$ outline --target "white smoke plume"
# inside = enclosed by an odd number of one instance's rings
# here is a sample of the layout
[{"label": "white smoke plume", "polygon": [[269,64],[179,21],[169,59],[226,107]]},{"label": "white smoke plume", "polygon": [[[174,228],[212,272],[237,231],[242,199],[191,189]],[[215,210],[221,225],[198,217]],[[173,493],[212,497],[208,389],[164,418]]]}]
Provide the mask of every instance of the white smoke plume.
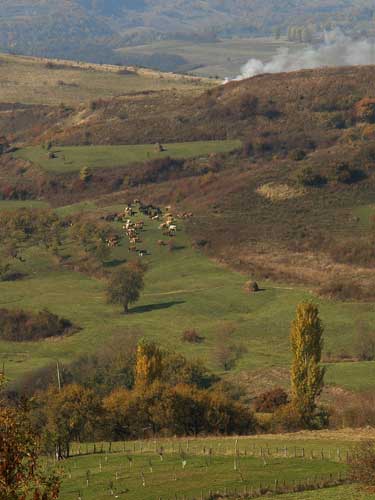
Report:
[{"label": "white smoke plume", "polygon": [[257,59],[250,59],[241,69],[241,74],[237,76],[236,80],[252,77],[261,74],[287,72],[303,69],[311,69],[323,67],[361,65],[375,64],[375,45],[374,41],[366,40],[353,40],[339,31],[334,31],[325,34],[324,43],[318,46],[313,46],[297,50],[281,49],[278,52],[270,61],[265,63]]}]

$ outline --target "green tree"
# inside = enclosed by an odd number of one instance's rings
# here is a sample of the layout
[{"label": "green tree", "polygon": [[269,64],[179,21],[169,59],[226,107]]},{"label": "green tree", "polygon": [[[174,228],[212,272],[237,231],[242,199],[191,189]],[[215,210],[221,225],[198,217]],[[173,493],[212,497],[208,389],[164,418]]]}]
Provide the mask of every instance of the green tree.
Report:
[{"label": "green tree", "polygon": [[290,339],[293,357],[291,369],[291,403],[298,412],[301,418],[301,422],[307,425],[311,425],[311,421],[316,408],[316,399],[320,394],[323,388],[325,369],[320,366],[321,355],[323,342],[322,338],[324,330],[319,317],[319,311],[317,306],[308,302],[303,302],[297,306],[296,319],[292,322]]},{"label": "green tree", "polygon": [[112,277],[108,285],[107,292],[109,302],[115,304],[120,304],[123,306],[125,315],[129,312],[129,305],[139,300],[140,294],[144,287],[144,273],[140,270],[135,269],[128,266],[115,272]]}]

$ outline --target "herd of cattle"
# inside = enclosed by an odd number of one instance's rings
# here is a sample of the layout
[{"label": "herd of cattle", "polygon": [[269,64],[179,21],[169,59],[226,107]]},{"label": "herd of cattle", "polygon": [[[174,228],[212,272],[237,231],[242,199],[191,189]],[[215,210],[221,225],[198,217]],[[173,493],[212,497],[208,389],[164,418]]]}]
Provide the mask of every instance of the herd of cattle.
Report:
[{"label": "herd of cattle", "polygon": [[[186,219],[193,216],[193,212],[186,212],[180,213],[175,216],[172,214],[170,205],[164,210],[151,204],[146,205],[136,198],[131,204],[127,204],[122,212],[118,213],[111,213],[101,218],[108,222],[123,222],[122,228],[129,241],[129,252],[137,252],[140,257],[147,255],[148,251],[144,249],[138,249],[137,244],[142,242],[140,234],[145,228],[145,224],[144,220],[131,220],[137,214],[137,211],[153,221],[159,221],[159,228],[162,232],[163,236],[167,236],[172,239],[176,234],[177,228],[176,219]],[[107,239],[107,245],[111,248],[118,246],[122,238],[118,235],[113,235]],[[159,246],[165,246],[168,244],[165,240],[161,239],[157,241]]]}]

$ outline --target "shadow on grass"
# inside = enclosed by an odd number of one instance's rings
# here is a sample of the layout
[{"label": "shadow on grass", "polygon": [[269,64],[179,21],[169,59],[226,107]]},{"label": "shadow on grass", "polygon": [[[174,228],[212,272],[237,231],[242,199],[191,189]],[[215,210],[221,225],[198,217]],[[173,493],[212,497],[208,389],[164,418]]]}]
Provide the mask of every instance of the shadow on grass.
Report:
[{"label": "shadow on grass", "polygon": [[173,307],[173,306],[185,303],[185,301],[181,300],[175,300],[177,301],[163,302],[165,303],[150,304],[142,306],[138,306],[133,308],[128,312],[132,313],[138,313],[151,312],[153,311],[167,309]]},{"label": "shadow on grass", "polygon": [[104,267],[111,268],[119,266],[126,263],[128,261],[125,259],[113,259],[113,260],[105,262],[104,265]]}]

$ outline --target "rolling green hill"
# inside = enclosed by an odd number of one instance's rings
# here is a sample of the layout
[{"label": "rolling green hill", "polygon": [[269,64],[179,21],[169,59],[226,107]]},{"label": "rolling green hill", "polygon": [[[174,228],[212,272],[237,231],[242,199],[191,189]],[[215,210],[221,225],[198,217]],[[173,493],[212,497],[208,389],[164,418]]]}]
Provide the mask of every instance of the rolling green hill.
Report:
[{"label": "rolling green hill", "polygon": [[[157,222],[148,222],[142,237],[142,245],[150,254],[145,260],[150,266],[146,281],[147,286],[140,302],[129,316],[124,316],[118,307],[105,304],[105,281],[60,267],[45,253],[35,248],[26,253],[26,262],[17,266],[18,271],[27,273],[27,277],[21,281],[0,283],[0,306],[37,311],[46,308],[82,327],[80,332],[60,340],[25,343],[0,342],[0,360],[4,362],[8,376],[14,378],[59,359],[62,362],[68,362],[85,353],[92,352],[109,342],[114,334],[121,332],[126,336],[138,331],[172,349],[177,349],[190,357],[203,359],[211,369],[222,372],[217,349],[223,330],[231,331],[231,341],[244,351],[229,374],[240,378],[246,374],[256,374],[262,386],[288,382],[289,344],[289,328],[297,303],[309,298],[319,303],[326,330],[325,351],[339,352],[352,349],[356,331],[355,326],[360,320],[365,322],[369,331],[375,320],[373,308],[367,304],[345,304],[319,299],[301,286],[292,287],[267,280],[261,282],[262,291],[251,296],[243,290],[246,276],[221,267],[194,250],[181,225],[175,241],[175,250],[169,252],[167,248],[158,246],[157,241],[162,237]],[[375,366],[373,362],[359,363],[329,363],[327,377],[328,382],[353,390],[371,389]],[[196,329],[205,339],[202,344],[193,345],[181,341],[183,330]],[[125,243],[116,248],[108,262],[108,267],[131,257]],[[86,207],[87,217],[99,219],[100,215],[123,208],[119,205],[102,208]],[[74,213],[74,206],[67,209],[61,208],[59,213]],[[79,211],[85,208],[79,204],[75,209]],[[64,254],[73,250],[66,246]],[[9,210],[9,203],[4,207]]]},{"label": "rolling green hill", "polygon": [[[0,104],[0,120],[13,150],[0,156],[1,209],[17,206],[51,206],[66,217],[82,212],[88,222],[122,209],[129,201],[137,199],[163,207],[170,206],[173,213],[193,212],[195,216],[180,223],[174,249],[158,245],[161,234],[157,223],[148,222],[141,243],[151,254],[143,258],[150,264],[145,292],[132,314],[125,318],[118,308],[105,303],[105,272],[130,258],[126,242],[114,250],[101,275],[79,268],[77,248],[67,241],[61,261],[36,247],[29,249],[25,263],[16,264],[28,276],[23,280],[0,283],[2,306],[38,310],[46,308],[83,328],[77,334],[59,340],[25,344],[1,342],[1,357],[11,378],[16,379],[59,358],[63,364],[99,348],[120,332],[126,337],[137,331],[193,358],[201,358],[212,370],[241,385],[251,398],[254,392],[274,385],[288,385],[289,327],[297,303],[308,297],[319,304],[326,330],[324,352],[329,388],[326,396],[329,400],[336,391],[361,391],[373,389],[374,355],[369,361],[359,346],[373,343],[375,266],[373,217],[375,200],[373,99],[375,77],[374,67],[325,69],[264,76],[214,87],[212,82],[150,72],[129,76],[149,81],[148,90],[136,91],[135,87],[118,97],[106,94],[117,88],[119,76],[114,67],[67,67],[67,63],[32,61],[35,76],[43,63],[45,71],[69,72],[70,77],[99,74],[109,82],[96,90],[78,92],[79,103],[41,105],[42,97],[36,103],[22,104],[30,94],[20,87],[17,102]],[[225,374],[217,352],[224,329],[240,356]],[[194,328],[206,339],[195,346],[181,341],[183,330]],[[257,280],[263,291],[248,295],[242,287],[248,279]],[[79,179],[78,170],[89,165],[93,173],[88,180]],[[153,143],[161,141],[168,151],[155,154]],[[48,159],[46,143],[57,158]],[[164,87],[155,90],[155,74]],[[24,59],[12,58],[22,67]],[[179,157],[175,162],[161,156]]]}]

